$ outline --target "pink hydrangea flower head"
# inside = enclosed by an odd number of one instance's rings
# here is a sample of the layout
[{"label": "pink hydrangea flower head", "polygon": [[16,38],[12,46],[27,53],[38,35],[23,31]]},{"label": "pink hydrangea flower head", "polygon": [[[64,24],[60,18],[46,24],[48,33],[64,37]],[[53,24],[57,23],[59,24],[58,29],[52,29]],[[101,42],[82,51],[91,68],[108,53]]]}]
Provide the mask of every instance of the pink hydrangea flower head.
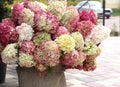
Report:
[{"label": "pink hydrangea flower head", "polygon": [[79,55],[79,62],[78,60],[77,65],[80,65],[84,63],[82,62],[84,62],[86,58],[86,54],[83,52],[79,52],[80,57]]},{"label": "pink hydrangea flower head", "polygon": [[57,30],[56,28],[56,31],[53,35],[53,39],[55,39],[61,35],[64,34],[69,34],[69,32],[67,28],[63,26],[59,26]]},{"label": "pink hydrangea flower head", "polygon": [[47,7],[48,6],[40,2],[34,1],[34,2],[27,0],[25,0],[24,3],[24,7],[30,9],[31,11],[35,11],[37,9],[46,11]]},{"label": "pink hydrangea flower head", "polygon": [[75,31],[77,31],[81,33],[84,39],[89,35],[90,35],[92,30],[94,26],[94,24],[90,21],[82,21],[77,23],[77,27]]},{"label": "pink hydrangea flower head", "polygon": [[21,44],[21,49],[20,50],[25,53],[33,55],[35,51],[36,46],[35,45],[32,41],[23,41]]},{"label": "pink hydrangea flower head", "polygon": [[82,10],[79,14],[80,18],[79,16],[79,21],[85,21],[90,20],[89,13],[87,10]]},{"label": "pink hydrangea flower head", "polygon": [[74,67],[70,65],[64,65],[65,69],[74,69]]},{"label": "pink hydrangea flower head", "polygon": [[83,63],[83,70],[86,71],[92,71],[96,69],[96,61],[94,60],[85,60]]},{"label": "pink hydrangea flower head", "polygon": [[44,58],[46,62],[46,65],[49,66],[53,66],[57,65],[60,61],[59,62],[60,55],[60,51],[59,46],[55,43],[57,42],[51,41],[47,41],[43,42],[40,46],[40,48],[43,54]]},{"label": "pink hydrangea flower head", "polygon": [[24,3],[23,4],[26,9],[27,7],[30,2],[30,0],[24,0]]},{"label": "pink hydrangea flower head", "polygon": [[83,63],[83,62],[86,58],[86,54],[83,52],[79,52],[80,57],[79,58],[80,62],[79,60],[79,63]]},{"label": "pink hydrangea flower head", "polygon": [[79,15],[80,16],[79,20],[80,22],[83,21],[88,21],[88,20],[95,24],[97,24],[97,16],[93,10],[88,10],[90,11],[86,10],[84,10],[80,12]]},{"label": "pink hydrangea flower head", "polygon": [[65,12],[64,12],[62,17],[60,21],[61,25],[65,26],[69,31],[70,32],[74,31],[75,27],[76,29],[76,24],[79,20],[79,14],[77,10],[74,6],[71,6],[67,7]]},{"label": "pink hydrangea flower head", "polygon": [[[39,66],[39,69],[41,67],[42,68],[43,66],[46,66],[45,62],[46,62],[46,60],[43,55],[45,55],[42,52],[40,48],[40,47],[36,47],[35,52],[34,52],[34,59],[37,64]],[[38,68],[37,66],[36,68]],[[40,65],[40,66],[39,65]]]},{"label": "pink hydrangea flower head", "polygon": [[12,11],[12,18],[15,23],[16,23],[19,18],[21,15],[24,9],[24,6],[22,4],[18,3],[14,5]]},{"label": "pink hydrangea flower head", "polygon": [[19,35],[16,29],[14,29],[11,34],[10,39],[10,43],[14,43],[18,42]]},{"label": "pink hydrangea flower head", "polygon": [[9,44],[9,40],[10,36],[8,35],[0,35],[0,41],[3,46],[7,46],[5,45]]},{"label": "pink hydrangea flower head", "polygon": [[41,51],[40,47],[37,47],[35,50],[34,55],[34,59],[37,64],[40,64],[45,65],[45,62],[42,51]]},{"label": "pink hydrangea flower head", "polygon": [[9,42],[10,44],[10,36],[11,34],[14,29],[14,28],[4,23],[0,23],[0,41],[3,46],[6,46]]},{"label": "pink hydrangea flower head", "polygon": [[13,28],[10,28],[12,27],[4,23],[0,23],[0,35],[6,34],[10,34]]},{"label": "pink hydrangea flower head", "polygon": [[61,61],[59,61],[60,55],[60,50],[57,44],[53,41],[46,41],[42,43],[37,49],[35,53],[35,60],[38,64],[42,64],[46,66],[51,66],[52,67],[56,65]]},{"label": "pink hydrangea flower head", "polygon": [[77,62],[79,59],[79,52],[75,50],[72,51],[64,55],[64,58],[63,56],[62,61],[63,65],[71,66],[74,67],[74,66]]},{"label": "pink hydrangea flower head", "polygon": [[90,16],[90,21],[96,25],[98,20],[97,15],[94,11],[95,10],[90,10],[89,14]]},{"label": "pink hydrangea flower head", "polygon": [[83,68],[83,64],[79,64],[81,65],[77,65],[75,68],[75,69],[82,70]]},{"label": "pink hydrangea flower head", "polygon": [[[13,43],[18,41],[18,35],[15,28],[15,25],[12,19],[10,18],[6,18],[2,20],[1,27],[1,31],[6,31],[4,32],[2,32],[1,34],[2,40],[3,38],[2,42],[8,44],[6,43]],[[6,26],[6,27],[5,28],[5,26]],[[3,29],[4,29],[5,30],[3,30]],[[3,34],[2,35],[2,33],[3,33]],[[5,38],[5,41],[4,40]],[[7,41],[6,42],[6,40],[7,40]],[[3,42],[3,41],[4,41],[4,42]]]},{"label": "pink hydrangea flower head", "polygon": [[55,32],[57,27],[58,27],[59,23],[59,21],[57,17],[52,14],[48,12],[42,11],[43,10],[39,11],[35,11],[35,16],[34,20],[35,18],[34,23],[37,31],[45,31],[50,33],[54,33]]},{"label": "pink hydrangea flower head", "polygon": [[86,54],[83,52],[79,52],[80,57],[79,58],[79,59],[75,65],[75,68],[81,70],[83,69],[83,62],[84,62],[86,58]]},{"label": "pink hydrangea flower head", "polygon": [[12,19],[10,18],[6,18],[2,20],[2,23],[4,23],[14,28],[15,28],[15,25]]}]

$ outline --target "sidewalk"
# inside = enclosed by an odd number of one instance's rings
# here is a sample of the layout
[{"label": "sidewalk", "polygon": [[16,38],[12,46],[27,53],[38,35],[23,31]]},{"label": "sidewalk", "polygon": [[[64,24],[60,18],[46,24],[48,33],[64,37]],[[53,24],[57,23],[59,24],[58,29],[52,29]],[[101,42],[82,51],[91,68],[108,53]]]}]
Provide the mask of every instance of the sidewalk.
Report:
[{"label": "sidewalk", "polygon": [[[66,75],[67,87],[120,87],[120,37],[111,37],[102,42],[102,44],[100,46],[102,50],[102,51],[101,55],[97,58],[97,69],[95,71],[91,72],[87,72],[75,70],[66,70],[65,75]],[[6,83],[0,85],[0,87],[18,87],[17,77],[15,69],[15,66],[8,66],[6,79]]]},{"label": "sidewalk", "polygon": [[120,16],[113,16],[109,19],[106,19],[105,21],[105,25],[112,30],[119,32],[120,32]]}]

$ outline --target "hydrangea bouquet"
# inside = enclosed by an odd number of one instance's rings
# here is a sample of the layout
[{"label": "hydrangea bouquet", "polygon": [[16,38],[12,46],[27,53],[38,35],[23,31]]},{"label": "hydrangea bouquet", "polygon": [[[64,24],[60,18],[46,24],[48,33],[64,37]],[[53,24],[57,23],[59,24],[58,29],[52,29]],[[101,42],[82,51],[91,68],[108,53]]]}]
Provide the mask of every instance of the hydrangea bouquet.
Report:
[{"label": "hydrangea bouquet", "polygon": [[8,64],[12,64],[17,63],[20,67],[25,68],[29,68],[33,67],[37,69],[36,70],[40,72],[44,72],[51,68],[51,69],[59,64],[65,68],[63,69],[77,69],[87,71],[91,71],[95,70],[96,66],[96,59],[97,57],[101,52],[99,45],[102,41],[108,37],[109,37],[110,31],[107,27],[99,25],[97,25],[97,21],[98,21],[97,17],[93,10],[87,11],[83,11],[79,13],[78,13],[77,9],[73,6],[68,6],[66,7],[62,2],[58,1],[51,2],[48,6],[40,2],[34,1],[34,2],[27,0],[25,0],[24,3],[18,3],[13,6],[11,18],[4,18],[0,24],[0,51],[3,62]]}]

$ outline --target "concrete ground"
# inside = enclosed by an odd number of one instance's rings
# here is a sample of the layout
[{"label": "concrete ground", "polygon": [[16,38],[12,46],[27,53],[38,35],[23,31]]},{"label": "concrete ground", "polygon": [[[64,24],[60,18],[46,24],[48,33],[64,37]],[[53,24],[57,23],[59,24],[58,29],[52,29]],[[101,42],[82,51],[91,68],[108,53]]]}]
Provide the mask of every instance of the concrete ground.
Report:
[{"label": "concrete ground", "polygon": [[[108,19],[105,19],[105,26],[111,29],[112,30],[119,32],[120,32],[120,16],[113,16]],[[101,23],[99,24],[102,24],[102,21],[104,20],[100,19],[99,20]]]},{"label": "concrete ground", "polygon": [[[102,42],[100,46],[102,50],[102,51],[101,55],[97,58],[97,69],[95,71],[91,72],[87,72],[75,70],[66,70],[65,73],[67,83],[67,87],[120,87],[120,37],[111,37],[107,39]],[[16,73],[15,66],[8,66],[7,70],[6,81],[5,83],[0,85],[0,87],[18,87],[18,81]]]}]

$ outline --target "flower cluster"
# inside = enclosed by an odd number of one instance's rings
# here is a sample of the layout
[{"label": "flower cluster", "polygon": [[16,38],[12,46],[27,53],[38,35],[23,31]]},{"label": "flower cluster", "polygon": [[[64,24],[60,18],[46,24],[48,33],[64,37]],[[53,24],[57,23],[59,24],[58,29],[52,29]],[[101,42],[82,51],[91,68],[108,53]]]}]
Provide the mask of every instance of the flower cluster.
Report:
[{"label": "flower cluster", "polygon": [[0,24],[0,54],[2,58],[3,62],[10,64],[17,63],[20,67],[25,68],[29,68],[33,67],[37,69],[39,72],[43,72],[48,70],[49,69],[58,65],[62,65],[65,69],[77,69],[86,71],[90,71],[95,70],[96,66],[96,61],[97,55],[98,57],[101,52],[101,51],[98,44],[100,44],[105,38],[109,37],[110,31],[109,29],[105,27],[100,25],[96,25],[97,23],[97,19],[96,15],[93,10],[89,11],[83,11],[79,13],[78,13],[77,9],[73,6],[70,6],[66,7],[62,2],[58,1],[51,2],[48,6],[40,2],[34,1],[36,2],[28,1],[30,0],[25,0],[23,4],[18,3],[13,6],[11,18],[4,18]]}]

